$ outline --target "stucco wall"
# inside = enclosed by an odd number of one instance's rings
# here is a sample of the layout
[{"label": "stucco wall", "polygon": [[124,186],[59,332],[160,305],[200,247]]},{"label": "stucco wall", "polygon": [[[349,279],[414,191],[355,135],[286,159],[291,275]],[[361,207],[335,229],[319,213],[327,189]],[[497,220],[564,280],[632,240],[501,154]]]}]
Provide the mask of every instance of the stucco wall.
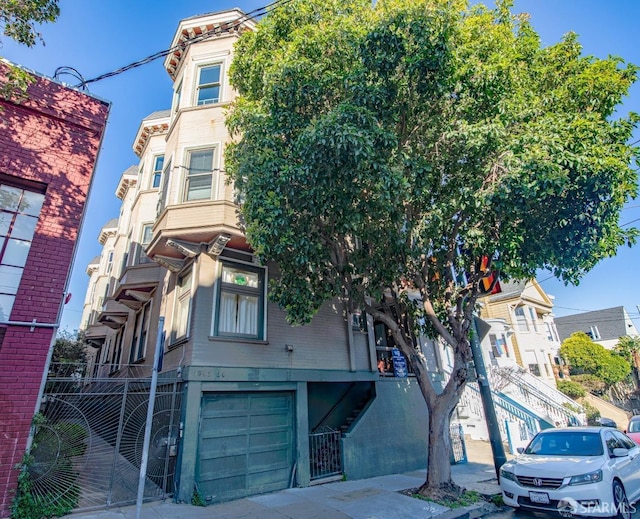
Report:
[{"label": "stucco wall", "polygon": [[427,463],[427,450],[428,412],[417,383],[413,378],[380,379],[376,384],[376,397],[365,413],[343,440],[344,471],[347,479],[359,479],[388,474],[398,473],[425,468]]}]

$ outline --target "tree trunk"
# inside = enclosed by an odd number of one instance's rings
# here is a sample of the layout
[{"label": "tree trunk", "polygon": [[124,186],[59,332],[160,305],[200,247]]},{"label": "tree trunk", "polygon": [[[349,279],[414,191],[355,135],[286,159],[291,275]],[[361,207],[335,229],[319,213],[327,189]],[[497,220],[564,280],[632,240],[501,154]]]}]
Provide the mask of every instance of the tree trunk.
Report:
[{"label": "tree trunk", "polygon": [[450,413],[448,409],[451,405],[440,395],[435,406],[429,410],[428,422],[429,426],[427,474],[425,484],[419,489],[419,493],[434,499],[441,499],[445,497],[458,496],[463,490],[454,483],[451,478],[451,449],[450,426]]}]

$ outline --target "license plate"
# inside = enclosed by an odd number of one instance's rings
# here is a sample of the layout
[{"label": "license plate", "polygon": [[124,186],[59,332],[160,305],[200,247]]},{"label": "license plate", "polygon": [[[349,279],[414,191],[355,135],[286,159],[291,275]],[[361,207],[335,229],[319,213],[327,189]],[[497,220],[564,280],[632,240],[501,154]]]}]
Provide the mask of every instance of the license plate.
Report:
[{"label": "license plate", "polygon": [[548,493],[542,492],[536,492],[530,491],[529,494],[529,498],[532,503],[545,504],[549,504],[550,502],[549,498]]}]

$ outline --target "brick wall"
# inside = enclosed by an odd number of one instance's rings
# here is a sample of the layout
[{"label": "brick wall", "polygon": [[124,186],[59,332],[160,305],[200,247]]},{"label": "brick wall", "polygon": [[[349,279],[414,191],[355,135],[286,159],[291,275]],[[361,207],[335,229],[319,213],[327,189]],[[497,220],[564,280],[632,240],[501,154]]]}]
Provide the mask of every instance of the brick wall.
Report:
[{"label": "brick wall", "polygon": [[[44,77],[35,76],[36,82],[28,89],[29,99],[19,105],[0,99],[0,180],[17,184],[27,189],[44,190],[45,198],[10,318],[11,322],[36,322],[45,326],[35,327],[13,324],[0,324],[0,407],[3,411],[0,415],[0,518],[9,518],[11,501],[15,492],[17,473],[14,467],[23,456],[50,347],[58,320],[86,201],[109,109],[108,103],[61,85]],[[0,79],[6,75],[7,65],[0,62]]]}]

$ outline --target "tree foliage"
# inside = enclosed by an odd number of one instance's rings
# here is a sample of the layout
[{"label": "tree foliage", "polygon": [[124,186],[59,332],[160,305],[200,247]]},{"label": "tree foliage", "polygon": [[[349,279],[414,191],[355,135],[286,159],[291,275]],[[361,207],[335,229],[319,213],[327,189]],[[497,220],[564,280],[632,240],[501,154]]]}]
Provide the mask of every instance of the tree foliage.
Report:
[{"label": "tree foliage", "polygon": [[3,34],[22,44],[31,47],[35,45],[38,40],[43,43],[45,43],[37,29],[38,24],[50,22],[55,22],[60,13],[58,0],[3,0],[0,4],[0,25],[2,26]]},{"label": "tree foliage", "polygon": [[562,343],[560,350],[560,354],[570,365],[572,372],[579,374],[589,374],[597,377],[608,387],[625,379],[631,373],[631,363],[622,356],[605,348],[601,345],[593,342],[589,336],[582,332],[578,332],[573,334]]},{"label": "tree foliage", "polygon": [[557,380],[557,389],[567,396],[575,400],[582,397],[586,396],[586,391],[583,386],[578,383],[571,380]]},{"label": "tree foliage", "polygon": [[[55,22],[60,12],[57,0],[1,0],[0,5],[0,25],[4,34],[17,42],[30,47],[34,46],[38,40],[45,43],[37,29],[35,25],[47,22]],[[31,73],[17,67],[9,66],[5,77],[0,77],[0,98],[17,103],[21,103],[27,99],[27,87],[35,81]]]},{"label": "tree foliage", "polygon": [[[636,175],[632,164],[639,151],[628,144],[637,117],[613,118],[614,111],[636,78],[636,67],[614,57],[604,60],[582,56],[577,36],[570,34],[557,44],[545,48],[525,15],[511,14],[509,1],[498,2],[496,10],[458,0],[325,0],[298,0],[275,7],[255,32],[242,34],[231,70],[231,81],[240,94],[226,121],[237,141],[227,149],[226,167],[240,193],[247,236],[261,262],[276,261],[281,275],[271,281],[270,297],[280,304],[293,324],[307,323],[325,301],[341,297],[349,311],[360,307],[385,324],[412,367],[429,410],[429,466],[424,494],[449,483],[448,420],[466,383],[471,323],[483,275],[478,265],[484,255],[503,278],[526,280],[545,268],[572,284],[599,261],[635,239],[636,231],[618,226],[619,211],[636,192]],[[419,334],[441,339],[453,352],[450,376],[444,387],[434,387],[424,355],[415,346]]]}]

